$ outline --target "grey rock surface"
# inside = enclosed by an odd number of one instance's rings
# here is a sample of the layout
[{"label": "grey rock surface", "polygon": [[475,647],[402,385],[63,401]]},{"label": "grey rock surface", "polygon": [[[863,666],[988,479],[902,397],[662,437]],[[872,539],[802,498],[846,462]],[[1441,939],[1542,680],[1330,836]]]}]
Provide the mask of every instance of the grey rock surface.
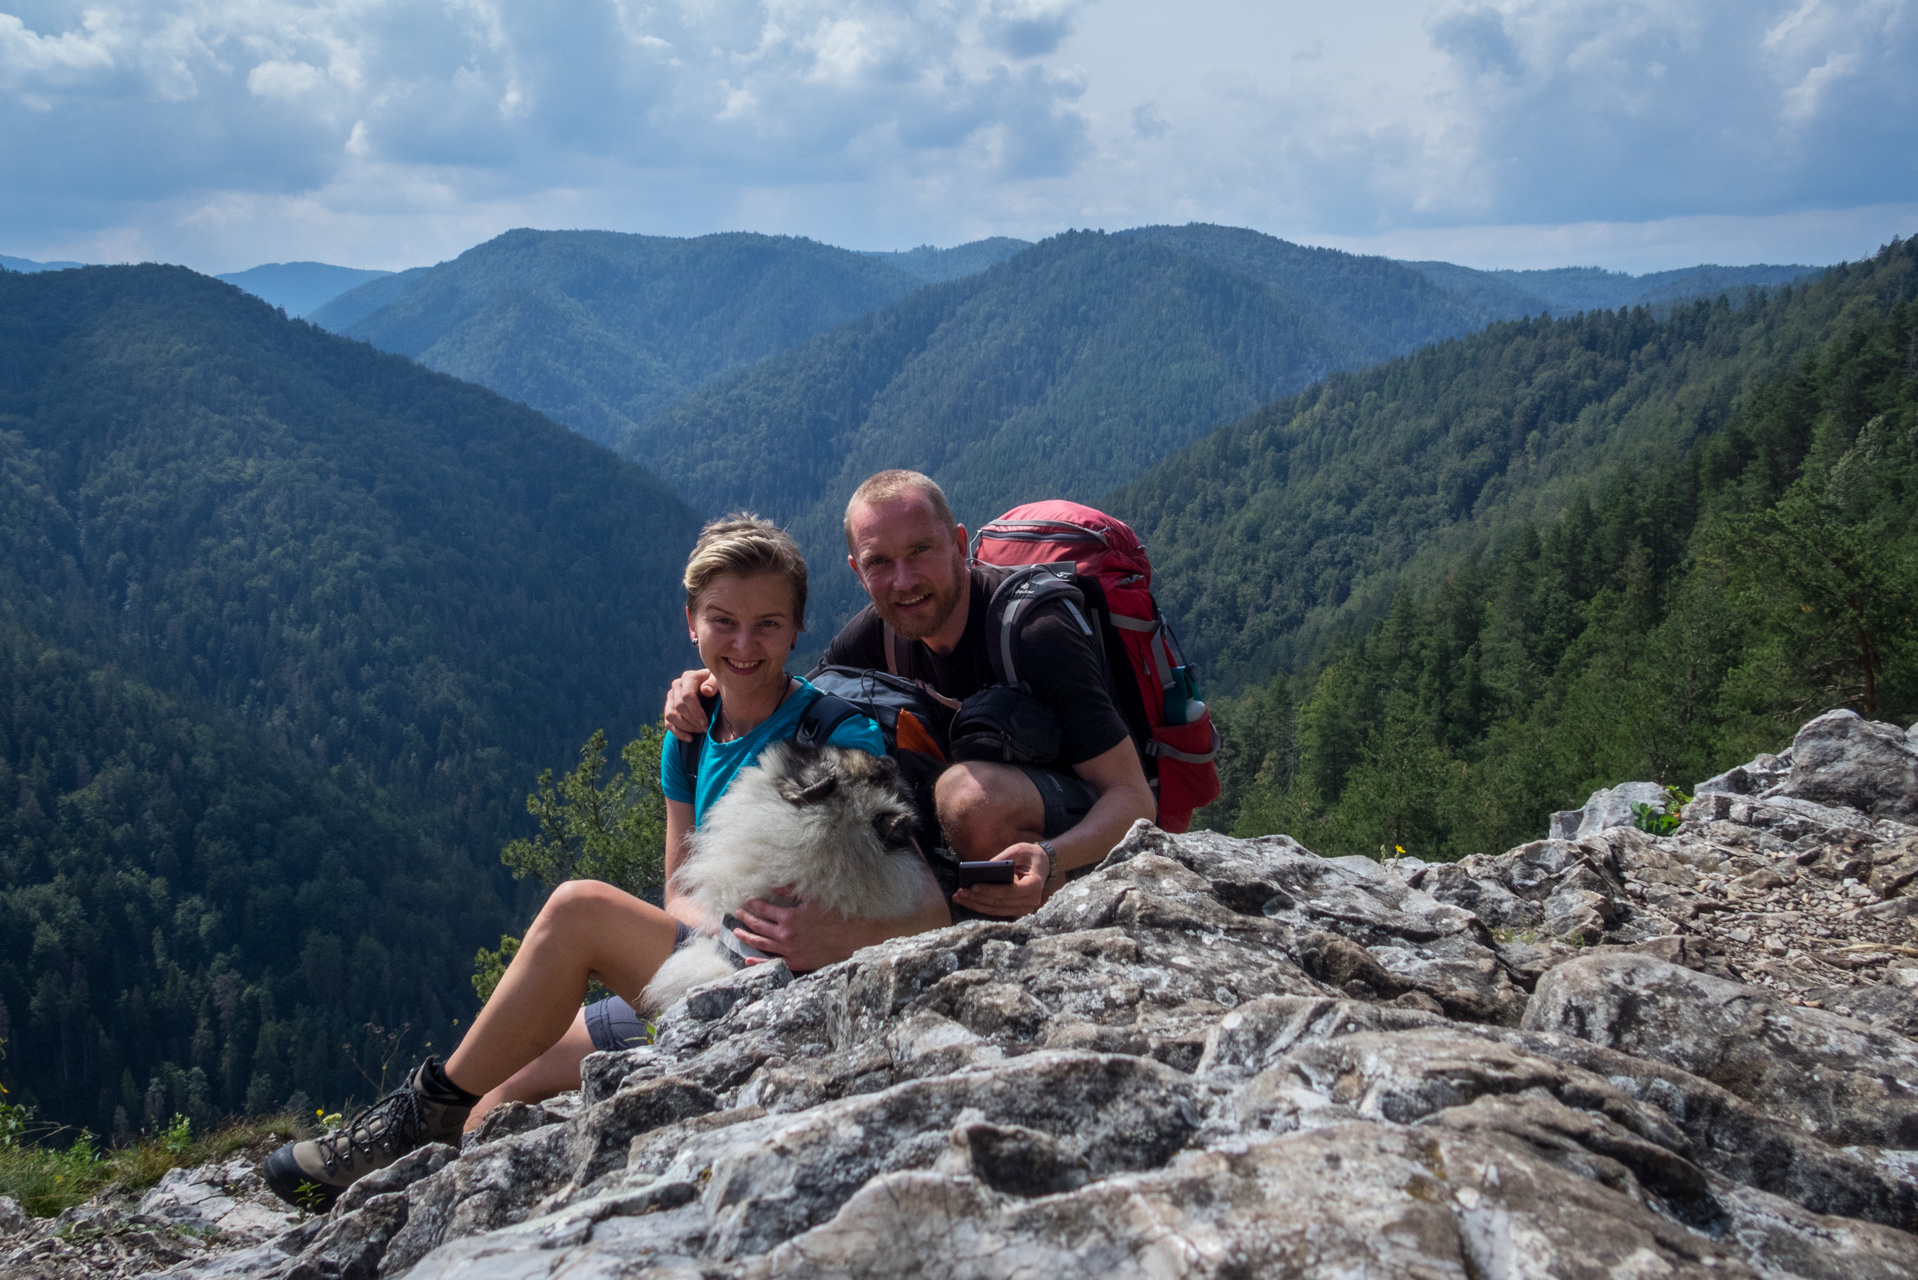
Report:
[{"label": "grey rock surface", "polygon": [[1549,839],[1570,841],[1581,840],[1613,827],[1630,826],[1634,823],[1633,805],[1644,802],[1663,813],[1667,798],[1664,787],[1652,782],[1628,782],[1592,793],[1580,809],[1553,813],[1549,820]]},{"label": "grey rock surface", "polygon": [[[1786,753],[1722,774],[1662,837],[1610,820],[1620,788],[1560,837],[1450,864],[1321,858],[1287,837],[1172,836],[1141,823],[1095,872],[1069,884],[1034,915],[896,940],[799,979],[775,963],[697,991],[664,1015],[654,1044],[587,1059],[578,1095],[498,1112],[460,1150],[430,1147],[348,1193],[330,1213],[232,1251],[182,1254],[172,1276],[287,1280],[469,1277],[1098,1276],[1629,1276],[1918,1277],[1918,828],[1905,822],[1892,739],[1866,723],[1821,716]],[[219,1208],[215,1194],[162,1184],[140,1208],[202,1216]]]},{"label": "grey rock surface", "polygon": [[1850,710],[1834,710],[1804,724],[1792,744],[1790,778],[1765,793],[1855,809],[1871,816],[1905,822],[1918,822],[1918,752],[1908,732],[1886,723],[1865,720]]}]

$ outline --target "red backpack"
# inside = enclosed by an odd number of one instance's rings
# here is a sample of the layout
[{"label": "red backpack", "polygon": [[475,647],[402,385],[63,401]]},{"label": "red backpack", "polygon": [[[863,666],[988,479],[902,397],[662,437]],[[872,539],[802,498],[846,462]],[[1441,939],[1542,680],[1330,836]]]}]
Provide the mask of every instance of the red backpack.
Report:
[{"label": "red backpack", "polygon": [[1024,607],[1056,593],[1080,596],[1101,630],[1118,705],[1143,753],[1147,775],[1158,796],[1158,826],[1170,832],[1186,831],[1194,811],[1216,799],[1221,791],[1215,762],[1219,739],[1209,712],[1199,700],[1195,679],[1151,593],[1151,567],[1141,542],[1125,523],[1096,509],[1060,499],[1020,505],[978,530],[970,552],[974,563],[1016,568],[994,592],[988,616],[994,670],[1004,682],[1014,673],[1010,624]]}]

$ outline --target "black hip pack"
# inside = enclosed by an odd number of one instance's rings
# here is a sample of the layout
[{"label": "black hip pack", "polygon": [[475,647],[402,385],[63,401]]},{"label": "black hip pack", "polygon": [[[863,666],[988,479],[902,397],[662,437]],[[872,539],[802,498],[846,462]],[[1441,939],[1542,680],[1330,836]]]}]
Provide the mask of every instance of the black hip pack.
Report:
[{"label": "black hip pack", "polygon": [[982,761],[1013,764],[1048,763],[1057,759],[1062,747],[1062,727],[1056,714],[1033,696],[1028,685],[1023,683],[989,686],[966,698],[954,715],[950,729],[951,758],[955,761]]}]

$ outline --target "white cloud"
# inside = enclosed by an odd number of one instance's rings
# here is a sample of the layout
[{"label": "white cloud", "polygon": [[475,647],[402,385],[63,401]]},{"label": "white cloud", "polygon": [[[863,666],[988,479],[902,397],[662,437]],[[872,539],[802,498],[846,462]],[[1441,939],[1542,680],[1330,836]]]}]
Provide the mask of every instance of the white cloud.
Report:
[{"label": "white cloud", "polygon": [[1631,254],[1630,237],[1590,229],[1716,217],[1754,228],[1826,210],[1918,205],[1918,0],[1373,0],[1348,7],[1274,0],[708,0],[196,0],[0,0],[0,138],[0,252],[77,257],[107,242],[220,269],[314,255],[389,267],[446,256],[512,224],[601,226],[679,234],[745,226],[870,247],[1192,218],[1237,223],[1296,237],[1366,239],[1465,227],[1587,228],[1596,249]]},{"label": "white cloud", "polygon": [[272,60],[256,65],[248,74],[246,80],[248,90],[257,96],[285,101],[296,101],[309,95],[325,83],[325,74],[318,68],[308,63]]}]

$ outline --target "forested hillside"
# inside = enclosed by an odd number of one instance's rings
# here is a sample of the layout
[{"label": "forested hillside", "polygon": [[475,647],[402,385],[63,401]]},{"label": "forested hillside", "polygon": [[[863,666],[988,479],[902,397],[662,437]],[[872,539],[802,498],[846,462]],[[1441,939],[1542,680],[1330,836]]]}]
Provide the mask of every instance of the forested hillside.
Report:
[{"label": "forested hillside", "polygon": [[[1326,852],[1374,853],[1397,844],[1425,858],[1497,851],[1542,834],[1546,814],[1629,777],[1685,787],[1761,751],[1780,749],[1804,717],[1838,705],[1905,725],[1918,713],[1918,241],[1909,241],[1740,313],[1703,303],[1648,331],[1632,316],[1516,328],[1518,341],[1550,349],[1555,331],[1591,392],[1539,412],[1538,378],[1510,384],[1503,405],[1438,412],[1441,396],[1397,425],[1401,436],[1424,424],[1425,455],[1375,450],[1349,468],[1395,478],[1379,510],[1415,513],[1368,547],[1374,572],[1448,513],[1444,485],[1407,485],[1410,470],[1446,471],[1434,454],[1450,432],[1452,460],[1488,449],[1491,475],[1509,480],[1523,457],[1529,484],[1558,501],[1479,500],[1473,515],[1484,540],[1430,563],[1444,575],[1400,587],[1381,625],[1295,676],[1281,675],[1217,706],[1228,729],[1227,794],[1206,818],[1244,833],[1284,830]],[[1220,532],[1213,566],[1254,545],[1269,566],[1285,558],[1264,536],[1303,518],[1332,545],[1254,599],[1221,604],[1202,631],[1217,646],[1242,608],[1257,613],[1283,592],[1309,600],[1313,574],[1334,601],[1361,555],[1340,559],[1328,516],[1352,489],[1311,483],[1295,502],[1247,502],[1263,514]],[[1267,473],[1281,436],[1325,473],[1333,433],[1364,437],[1366,417],[1314,422],[1324,399],[1244,430],[1267,445],[1252,470]],[[1554,436],[1571,437],[1568,461],[1611,439],[1612,466],[1554,464]],[[1222,579],[1168,574],[1203,614]],[[1499,432],[1473,433],[1473,419],[1511,422],[1510,453],[1499,466]],[[1189,476],[1218,473],[1215,456],[1174,460]],[[1533,514],[1503,525],[1488,518],[1495,508]],[[1161,548],[1184,527],[1160,515]],[[1604,363],[1624,360],[1638,371],[1604,378]],[[1394,384],[1433,388],[1402,368]]]},{"label": "forested hillside", "polygon": [[395,302],[413,287],[432,273],[433,267],[416,267],[379,277],[341,293],[306,317],[318,326],[331,332],[341,333],[366,317]]},{"label": "forested hillside", "polygon": [[920,279],[867,256],[797,238],[731,233],[684,239],[603,232],[517,230],[504,234],[405,282],[374,282],[400,291],[378,310],[352,317],[361,300],[350,293],[315,315],[316,323],[522,401],[602,444],[725,370],[765,358],[918,288]]},{"label": "forested hillside", "polygon": [[235,289],[179,268],[143,267],[0,276],[0,771],[0,1075],[15,1099],[101,1132],[179,1109],[206,1117],[285,1101],[295,1090],[330,1102],[372,1091],[341,1048],[370,1063],[374,1040],[404,1033],[406,1054],[445,1039],[470,1002],[470,957],[508,922],[498,850],[528,822],[521,801],[539,768],[565,764],[595,727],[623,741],[656,716],[678,612],[677,573],[697,519],[658,481],[520,405],[280,315]]},{"label": "forested hillside", "polygon": [[[711,511],[744,505],[790,522],[811,555],[837,559],[839,512],[857,481],[884,466],[924,469],[945,484],[963,520],[977,523],[1020,501],[1049,495],[1092,500],[1215,425],[1364,358],[1345,343],[1348,330],[1312,298],[1141,237],[1083,232],[1054,237],[978,275],[921,291],[787,353],[719,380],[629,433],[621,448],[659,473],[695,506]],[[857,604],[857,587],[844,573],[821,574],[819,626],[830,626]]]},{"label": "forested hillside", "polygon": [[1161,599],[1184,624],[1187,643],[1221,691],[1307,665],[1329,640],[1382,616],[1402,581],[1428,582],[1484,541],[1548,522],[1616,470],[1674,462],[1698,438],[1722,426],[1744,394],[1824,342],[1857,308],[1894,305],[1913,289],[1907,247],[1885,257],[1834,269],[1818,281],[1734,308],[1722,299],[1686,304],[1661,321],[1644,309],[1512,322],[1356,373],[1342,373],[1203,439],[1110,497],[1147,540],[1162,578]]},{"label": "forested hillside", "polygon": [[1266,283],[1313,302],[1324,313],[1323,328],[1345,352],[1352,367],[1406,353],[1429,343],[1463,335],[1506,315],[1444,289],[1411,266],[1381,257],[1355,255],[1336,250],[1303,246],[1246,229],[1204,224],[1150,226],[1118,233],[1201,259],[1239,275]]}]

